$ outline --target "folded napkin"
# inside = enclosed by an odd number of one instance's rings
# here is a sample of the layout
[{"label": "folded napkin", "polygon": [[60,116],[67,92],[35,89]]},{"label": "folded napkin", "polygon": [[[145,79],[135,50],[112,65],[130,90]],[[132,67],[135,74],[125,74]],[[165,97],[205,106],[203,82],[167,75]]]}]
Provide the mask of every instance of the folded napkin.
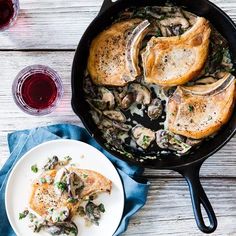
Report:
[{"label": "folded napkin", "polygon": [[140,175],[144,172],[142,168],[132,165],[118,159],[107,152],[89,135],[85,129],[74,125],[64,124],[59,124],[45,127],[37,128],[30,130],[17,131],[8,135],[8,143],[10,152],[10,156],[0,172],[0,236],[16,236],[8,221],[5,208],[5,189],[8,176],[16,162],[28,151],[32,148],[44,142],[57,139],[69,139],[80,140],[93,146],[105,154],[107,158],[109,158],[117,169],[119,173],[123,183],[125,195],[125,206],[123,216],[120,224],[114,236],[121,235],[127,228],[131,216],[134,214],[145,204],[147,196],[149,185],[150,184],[145,181],[140,182]]}]

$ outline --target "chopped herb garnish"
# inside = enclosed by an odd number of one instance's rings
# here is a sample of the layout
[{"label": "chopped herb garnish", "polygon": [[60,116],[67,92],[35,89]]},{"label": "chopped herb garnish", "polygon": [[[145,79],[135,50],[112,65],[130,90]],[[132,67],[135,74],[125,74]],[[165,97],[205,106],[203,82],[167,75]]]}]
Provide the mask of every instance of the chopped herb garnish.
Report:
[{"label": "chopped herb garnish", "polygon": [[25,210],[21,213],[19,213],[19,220],[20,220],[24,218],[29,214],[29,211],[27,210]]},{"label": "chopped herb garnish", "polygon": [[42,184],[47,182],[45,178],[41,177],[43,178],[40,178],[40,181]]},{"label": "chopped herb garnish", "polygon": [[149,140],[150,142],[150,137],[146,135],[144,135],[143,138],[143,142],[144,144],[148,144]]},{"label": "chopped herb garnish", "polygon": [[31,170],[35,173],[39,172],[38,171],[38,168],[36,164],[31,166]]},{"label": "chopped herb garnish", "polygon": [[83,178],[87,178],[89,176],[87,174],[83,174]]},{"label": "chopped herb garnish", "polygon": [[194,111],[194,107],[191,105],[189,105],[188,108],[189,112],[193,112]]},{"label": "chopped herb garnish", "polygon": [[68,198],[67,202],[71,203],[75,203],[78,202],[78,199],[72,198]]},{"label": "chopped herb garnish", "polygon": [[70,161],[73,159],[69,156],[67,156],[63,158],[66,159],[64,160]]},{"label": "chopped herb garnish", "polygon": [[101,203],[98,207],[101,212],[104,213],[105,211],[105,209],[104,204]]},{"label": "chopped herb garnish", "polygon": [[162,35],[161,30],[158,28],[156,32],[156,37],[161,37]]},{"label": "chopped herb garnish", "polygon": [[57,182],[56,185],[57,188],[63,191],[64,191],[68,188],[67,187],[66,183],[62,182]]}]

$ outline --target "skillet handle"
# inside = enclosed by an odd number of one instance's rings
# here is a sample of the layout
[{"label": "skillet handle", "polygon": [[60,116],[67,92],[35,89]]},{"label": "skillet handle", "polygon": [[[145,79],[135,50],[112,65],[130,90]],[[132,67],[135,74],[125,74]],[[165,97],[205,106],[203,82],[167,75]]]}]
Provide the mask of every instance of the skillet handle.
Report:
[{"label": "skillet handle", "polygon": [[114,1],[110,0],[103,0],[103,2],[100,10],[98,14],[99,15],[103,13],[104,12],[113,5],[115,5],[113,4],[117,1],[113,0]]},{"label": "skillet handle", "polygon": [[[217,220],[214,211],[202,186],[200,181],[199,174],[202,163],[198,164],[200,163],[194,165],[186,167],[180,170],[179,169],[179,173],[183,175],[187,182],[189,187],[190,193],[193,209],[194,214],[197,225],[200,230],[205,233],[211,233],[215,231],[217,227]],[[204,207],[208,217],[210,225],[206,225],[204,221],[202,213],[201,206]]]}]

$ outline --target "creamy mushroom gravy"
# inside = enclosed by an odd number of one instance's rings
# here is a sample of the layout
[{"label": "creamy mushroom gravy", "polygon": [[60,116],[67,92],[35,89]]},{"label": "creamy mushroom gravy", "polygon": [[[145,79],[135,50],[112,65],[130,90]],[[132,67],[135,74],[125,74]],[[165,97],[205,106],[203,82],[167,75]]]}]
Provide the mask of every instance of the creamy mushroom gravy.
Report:
[{"label": "creamy mushroom gravy", "polygon": [[[87,71],[84,82],[84,91],[86,95],[86,99],[91,108],[90,112],[95,123],[100,130],[103,137],[106,141],[107,148],[114,150],[131,158],[135,158],[132,153],[139,154],[141,163],[145,159],[153,159],[158,158],[162,155],[168,154],[173,152],[177,155],[183,155],[187,153],[194,147],[198,147],[203,140],[196,140],[171,133],[165,124],[166,114],[165,110],[168,97],[175,91],[176,87],[165,88],[152,84],[146,84],[143,79],[143,75],[139,77],[134,81],[125,86],[120,87],[104,86],[94,85]],[[180,36],[194,25],[197,16],[179,7],[173,6],[151,6],[138,8],[130,8],[120,13],[114,22],[135,18],[139,18],[150,21],[151,29],[142,41],[142,46],[139,52],[139,64],[143,72],[141,54],[148,42],[152,36],[163,37]],[[207,61],[198,79],[187,83],[186,85],[204,84],[208,84],[218,80],[222,77],[222,73],[234,71],[229,50],[228,44],[224,37],[211,26],[210,48]]]}]

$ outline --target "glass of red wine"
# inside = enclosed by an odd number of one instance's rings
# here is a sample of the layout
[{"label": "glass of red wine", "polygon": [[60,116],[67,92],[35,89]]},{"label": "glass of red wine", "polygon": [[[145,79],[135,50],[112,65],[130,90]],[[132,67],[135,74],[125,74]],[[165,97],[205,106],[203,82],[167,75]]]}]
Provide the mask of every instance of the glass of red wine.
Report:
[{"label": "glass of red wine", "polygon": [[13,25],[17,17],[19,10],[19,0],[0,0],[0,31],[6,30],[8,28],[12,25]]},{"label": "glass of red wine", "polygon": [[32,115],[45,115],[51,113],[56,107],[60,101],[63,95],[63,89],[62,82],[58,74],[52,69],[46,66],[40,65],[32,65],[34,66],[29,66],[20,71],[13,83],[12,87],[13,97],[17,105],[25,112]]}]

